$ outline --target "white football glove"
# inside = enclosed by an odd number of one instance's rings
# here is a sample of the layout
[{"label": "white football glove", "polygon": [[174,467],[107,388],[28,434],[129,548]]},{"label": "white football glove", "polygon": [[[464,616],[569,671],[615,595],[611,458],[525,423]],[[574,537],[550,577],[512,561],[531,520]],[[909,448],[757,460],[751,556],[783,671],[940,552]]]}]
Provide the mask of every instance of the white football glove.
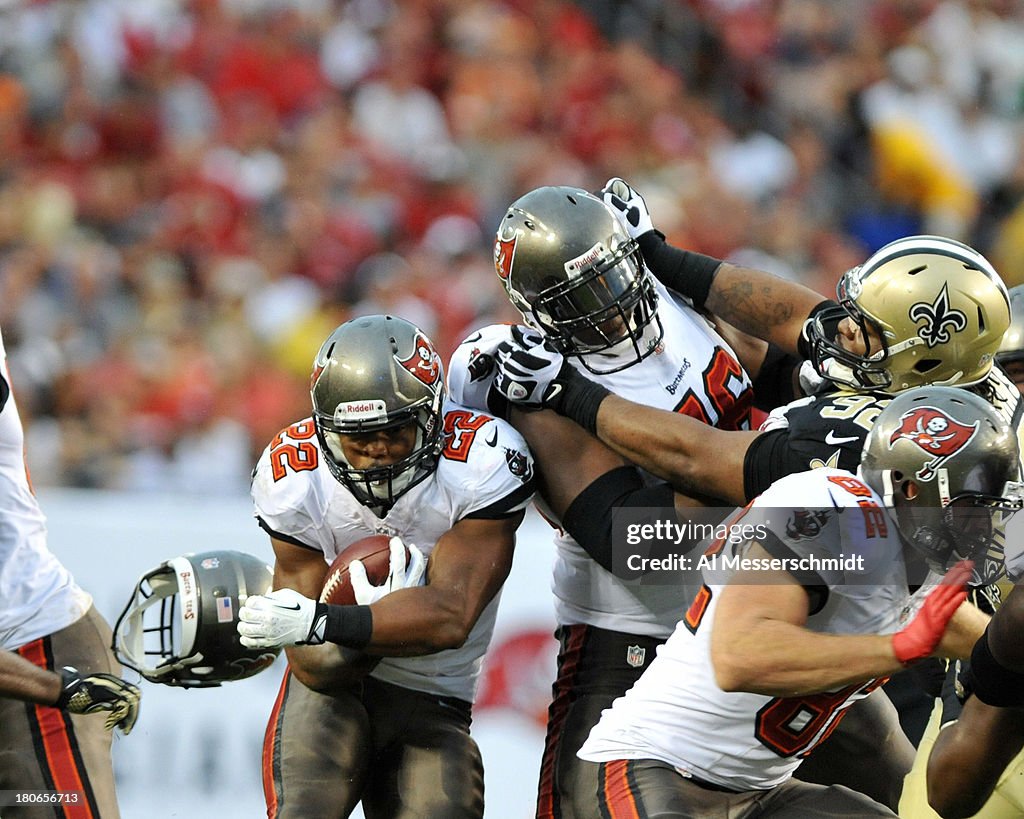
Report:
[{"label": "white football glove", "polygon": [[651,215],[644,199],[640,194],[621,178],[613,177],[607,181],[599,193],[600,198],[611,207],[631,238],[635,239],[649,232],[654,230]]},{"label": "white football glove", "polygon": [[811,360],[804,360],[801,364],[798,371],[798,377],[800,388],[805,396],[813,396],[819,391],[826,380],[819,372]]},{"label": "white football glove", "polygon": [[383,585],[375,586],[369,582],[364,565],[361,560],[353,560],[349,565],[349,576],[357,605],[371,605],[395,590],[422,585],[426,566],[426,559],[421,551],[414,544],[408,544],[410,558],[406,566],[405,545],[400,537],[395,536],[390,539],[390,565],[389,574]]},{"label": "white football glove", "polygon": [[521,326],[517,326],[512,329],[511,340],[498,349],[498,369],[495,381],[495,389],[507,399],[527,409],[539,409],[556,404],[564,385],[560,379],[570,377],[575,372],[560,353],[554,350],[537,331]]},{"label": "white football glove", "polygon": [[305,597],[294,590],[286,588],[272,591],[265,595],[250,595],[239,609],[238,632],[241,636],[241,644],[248,648],[270,648],[294,645],[322,644],[326,622],[326,606],[321,604],[319,617],[317,601]]}]

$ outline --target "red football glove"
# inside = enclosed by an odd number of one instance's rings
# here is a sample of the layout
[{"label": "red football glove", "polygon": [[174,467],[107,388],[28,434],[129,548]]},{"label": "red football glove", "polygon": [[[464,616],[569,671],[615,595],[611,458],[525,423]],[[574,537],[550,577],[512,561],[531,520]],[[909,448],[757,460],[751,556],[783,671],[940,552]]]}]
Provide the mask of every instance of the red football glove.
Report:
[{"label": "red football glove", "polygon": [[930,656],[938,645],[951,618],[967,597],[967,584],[972,575],[974,564],[964,559],[949,570],[937,587],[928,594],[922,607],[906,627],[891,636],[895,656],[904,666]]}]

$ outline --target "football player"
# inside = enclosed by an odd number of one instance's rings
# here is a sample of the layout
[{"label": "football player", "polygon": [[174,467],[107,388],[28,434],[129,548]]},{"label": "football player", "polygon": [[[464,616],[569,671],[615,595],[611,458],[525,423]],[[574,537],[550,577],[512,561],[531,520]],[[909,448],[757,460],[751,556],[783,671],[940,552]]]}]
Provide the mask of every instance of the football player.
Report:
[{"label": "football player", "polygon": [[[953,669],[953,680],[946,680],[941,703],[934,709],[919,746],[912,770],[907,778],[900,806],[907,814],[926,819],[939,816],[926,803],[931,802],[945,816],[976,816],[980,819],[1011,819],[1024,813],[1024,753],[1011,760],[1022,736],[1015,710],[995,708],[973,696],[962,704],[958,701],[965,697],[964,680],[970,666]],[[1020,390],[1024,385],[1024,285],[1010,288],[1011,321],[996,355],[997,362]],[[1006,550],[1007,572],[1012,579],[1019,579],[1024,568],[1024,550],[1011,539]],[[1001,623],[1017,617],[1024,602],[1019,592],[1012,592],[1001,609],[1012,602],[1017,614],[1001,614]],[[981,760],[971,759],[974,752],[982,754]],[[937,743],[941,750],[931,757]],[[965,725],[954,728],[966,716]],[[970,745],[966,744],[965,737],[970,737]]]},{"label": "football player", "polygon": [[[1024,507],[1017,438],[993,407],[978,396],[953,388],[927,387],[905,391],[880,412],[867,439],[859,476],[828,467],[783,477],[742,510],[736,523],[749,523],[755,534],[730,551],[727,543],[704,554],[712,564],[708,581],[640,681],[605,713],[580,751],[593,782],[589,801],[576,804],[576,816],[894,816],[889,809],[843,787],[812,785],[791,778],[803,759],[831,734],[851,703],[868,695],[887,675],[934,654],[964,658],[985,626],[986,616],[965,602],[971,558],[983,550],[996,522]],[[932,568],[948,572],[945,581],[928,590],[922,601],[909,599],[903,545],[917,549]],[[900,623],[901,612],[921,607],[908,623]]]},{"label": "football player", "polygon": [[[311,378],[313,415],[286,428],[270,442],[255,468],[252,491],[257,521],[270,537],[275,553],[274,592],[249,597],[240,612],[242,643],[252,648],[286,646],[289,666],[265,736],[263,773],[270,817],[345,817],[360,801],[367,817],[404,816],[481,817],[483,809],[483,773],[479,750],[470,735],[471,708],[482,658],[492,633],[500,589],[511,567],[515,534],[533,494],[533,461],[520,435],[505,422],[447,401],[442,363],[430,340],[414,324],[393,316],[375,315],[348,320],[328,337],[315,358]],[[329,605],[317,602],[331,561],[349,545],[374,533],[390,535],[395,553],[387,581],[379,588],[353,578],[358,606]],[[403,540],[412,556],[406,566]]]},{"label": "football player", "polygon": [[[602,193],[659,277],[702,307],[711,306],[747,332],[772,335],[776,352],[786,345],[815,360],[814,376],[822,391],[773,413],[760,432],[733,432],[703,425],[683,412],[669,413],[636,400],[624,389],[608,396],[603,378],[586,381],[577,367],[563,367],[556,345],[534,343],[518,360],[515,352],[504,354],[497,384],[512,399],[530,405],[548,404],[594,431],[617,452],[692,495],[715,496],[731,503],[746,503],[782,475],[824,465],[853,469],[873,420],[897,390],[932,381],[969,387],[984,395],[1020,430],[1021,400],[1007,376],[991,363],[1010,318],[1006,289],[988,261],[969,247],[940,237],[911,237],[888,245],[843,277],[837,290],[841,301],[815,303],[805,331],[782,306],[792,285],[779,281],[763,285],[743,269],[671,247],[653,227],[642,197],[620,180],[612,179]],[[851,762],[845,780],[895,808],[915,752],[909,740],[894,729],[895,712],[880,692],[861,705],[828,747],[836,759],[821,753],[818,758],[832,776],[843,762],[868,751],[889,763],[867,766]],[[1003,567],[996,548],[981,568],[989,578]],[[854,728],[870,708],[878,712],[858,735]],[[810,301],[798,287],[792,295],[804,309]],[[546,444],[527,435],[536,456]],[[885,752],[878,754],[877,736],[889,737]],[[815,777],[816,763],[800,775]],[[774,381],[761,376],[758,389]],[[764,360],[771,372],[772,354]],[[774,326],[777,315],[788,320]]]},{"label": "football player", "polygon": [[[1024,746],[1024,649],[1019,638],[1024,624],[1024,591],[1016,586],[992,619],[986,632],[973,648],[967,686],[970,692],[958,720],[940,732],[928,759],[928,796],[930,805],[945,819],[973,816],[1019,816],[1024,807],[1011,780],[1020,778],[1020,765],[1007,767]],[[995,789],[998,796],[990,800]]]},{"label": "football player", "polygon": [[[120,680],[120,667],[110,650],[111,628],[93,605],[92,597],[78,585],[46,545],[46,522],[30,483],[24,460],[24,434],[9,380],[3,343],[0,336],[0,580],[0,677],[6,680],[0,691],[0,792],[57,790],[79,792],[76,817],[119,817],[111,758],[112,726],[117,723],[126,734],[135,723],[139,701],[139,689]],[[95,711],[107,711],[106,722],[85,715]],[[43,815],[39,806],[19,815]],[[52,806],[46,805],[46,815],[52,815]]]},{"label": "football player", "polygon": [[[841,277],[837,287],[838,303],[819,302],[806,324],[787,322],[773,338],[780,347],[796,348],[813,363],[819,392],[782,407],[764,423],[760,434],[732,435],[728,430],[703,427],[685,412],[667,412],[597,382],[587,384],[576,368],[562,367],[557,343],[533,344],[529,357],[506,366],[496,385],[513,401],[551,408],[576,420],[625,457],[685,491],[697,491],[735,503],[749,502],[780,476],[824,465],[856,469],[863,442],[876,416],[894,394],[911,387],[932,384],[971,388],[988,399],[1021,433],[1021,396],[994,360],[1010,321],[1009,297],[1003,281],[985,258],[966,245],[943,237],[913,236],[890,243]],[[777,282],[772,297],[760,304],[743,298],[746,269],[718,261],[712,275],[692,277],[692,254],[666,244],[645,215],[632,231],[657,264],[650,269],[698,304],[718,311],[740,328],[763,336],[766,316],[753,325],[760,309],[771,315],[787,291],[787,282]],[[648,213],[641,197],[630,188],[631,209]],[[606,199],[623,202],[622,198],[606,193]]]},{"label": "football player", "polygon": [[[649,274],[637,243],[602,198],[576,188],[556,186],[535,189],[511,203],[498,226],[495,245],[495,269],[510,299],[539,338],[541,333],[573,366],[638,401],[688,415],[699,428],[717,427],[741,438],[751,437],[750,416],[755,394],[792,393],[796,340],[806,317],[822,300],[820,295],[795,285],[786,288],[789,300],[746,324],[759,336],[742,335],[724,324],[714,324],[687,301],[672,294]],[[689,603],[686,589],[664,585],[634,586],[612,572],[608,514],[617,506],[664,509],[687,504],[665,483],[650,483],[630,465],[577,428],[546,412],[514,419],[535,454],[543,488],[542,512],[557,525],[553,584],[560,649],[541,771],[538,816],[570,816],[578,747],[605,707],[635,682],[673,628],[680,608]],[[476,332],[455,351],[449,376],[453,394],[475,406],[486,406],[494,354],[513,329],[504,325]],[[780,286],[780,280],[757,271],[738,271],[759,285],[758,296],[767,304]],[[773,339],[790,339],[789,350],[768,347]],[[734,314],[749,310],[749,302],[736,297]]]}]

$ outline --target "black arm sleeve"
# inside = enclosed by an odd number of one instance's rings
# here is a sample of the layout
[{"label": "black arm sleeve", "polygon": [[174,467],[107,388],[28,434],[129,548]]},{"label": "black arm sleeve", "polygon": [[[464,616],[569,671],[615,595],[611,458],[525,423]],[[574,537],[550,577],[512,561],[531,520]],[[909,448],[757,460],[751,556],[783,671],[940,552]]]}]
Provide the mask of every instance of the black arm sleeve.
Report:
[{"label": "black arm sleeve", "polygon": [[1024,674],[1013,671],[1000,663],[993,654],[989,642],[989,628],[975,644],[972,654],[969,674],[970,686],[975,696],[986,704],[997,707],[1024,707]]},{"label": "black arm sleeve", "polygon": [[721,264],[722,260],[678,248],[667,243],[663,234],[655,230],[647,232],[638,238],[638,243],[646,264],[657,279],[670,289],[691,299],[698,308],[704,306],[715,275]]},{"label": "black arm sleeve", "polygon": [[763,492],[777,479],[793,472],[805,471],[807,466],[798,462],[798,457],[789,444],[789,432],[784,428],[763,433],[752,440],[744,456],[744,492],[746,501],[751,501]]},{"label": "black arm sleeve", "polygon": [[627,507],[651,509],[652,517],[677,522],[674,505],[674,491],[667,482],[646,487],[636,467],[622,466],[603,474],[586,487],[570,504],[562,519],[563,527],[599,565],[619,577],[634,577],[638,575],[625,567],[624,554],[614,561],[613,510]]},{"label": "black arm sleeve", "polygon": [[759,409],[766,411],[785,405],[798,398],[794,384],[794,370],[802,363],[802,359],[790,354],[773,344],[769,344],[766,356],[753,383],[754,405]]}]

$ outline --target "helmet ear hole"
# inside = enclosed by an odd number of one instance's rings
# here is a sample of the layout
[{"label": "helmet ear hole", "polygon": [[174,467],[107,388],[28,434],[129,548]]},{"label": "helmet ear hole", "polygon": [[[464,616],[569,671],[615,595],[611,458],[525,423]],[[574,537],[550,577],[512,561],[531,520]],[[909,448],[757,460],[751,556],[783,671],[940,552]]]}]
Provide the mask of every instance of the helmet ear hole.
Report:
[{"label": "helmet ear hole", "polygon": [[923,359],[914,365],[914,370],[920,374],[925,374],[929,372],[942,364],[942,359]]},{"label": "helmet ear hole", "polygon": [[902,480],[902,474],[898,477],[894,474],[894,478],[899,481],[899,490],[902,496],[906,499],[912,501],[916,499],[919,493],[918,486],[913,480]]}]

